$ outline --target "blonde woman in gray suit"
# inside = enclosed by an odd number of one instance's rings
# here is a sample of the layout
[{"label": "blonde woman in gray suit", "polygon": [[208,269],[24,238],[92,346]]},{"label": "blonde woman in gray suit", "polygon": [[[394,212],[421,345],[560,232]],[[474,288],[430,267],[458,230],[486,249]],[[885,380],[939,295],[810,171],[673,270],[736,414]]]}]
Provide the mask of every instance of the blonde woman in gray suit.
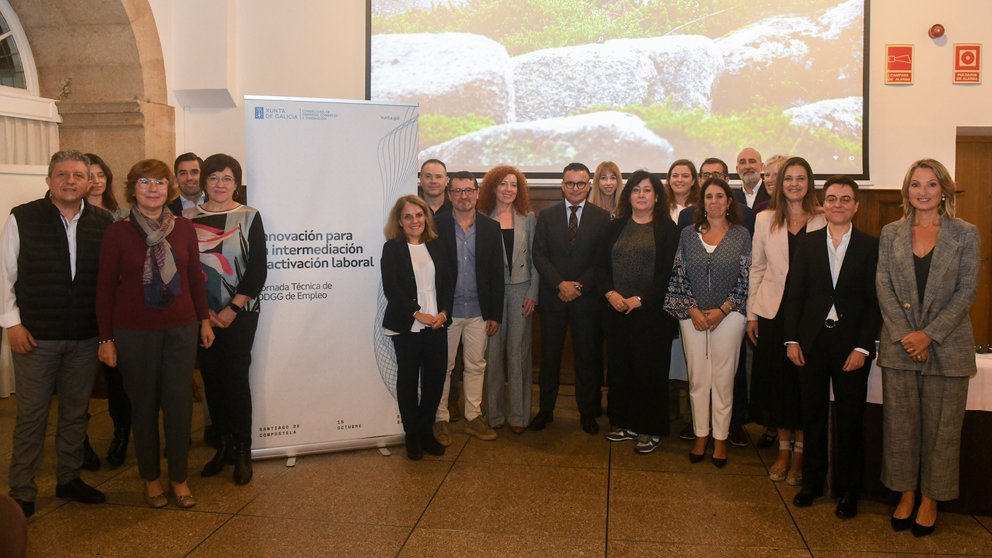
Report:
[{"label": "blonde woman in gray suit", "polygon": [[[903,495],[890,520],[894,531],[910,529],[917,538],[933,533],[937,517],[937,502],[958,498],[960,436],[965,412],[969,377],[977,373],[972,329],[969,314],[975,296],[978,277],[979,243],[976,227],[954,217],[956,187],[946,168],[939,161],[925,159],[915,162],[906,173],[902,188],[904,218],[885,226],[881,233],[876,284],[883,320],[878,361],[883,373],[883,442],[882,483]],[[917,488],[922,496],[916,518],[912,519]]]},{"label": "blonde woman in gray suit", "polygon": [[531,341],[532,317],[538,298],[539,277],[532,258],[532,249],[537,219],[531,209],[526,178],[518,169],[510,166],[498,166],[488,171],[482,181],[477,210],[500,222],[503,243],[505,292],[504,297],[504,322],[496,334],[490,337],[487,352],[486,389],[486,413],[490,426],[498,429],[508,423],[513,432],[519,434],[525,430],[530,417],[532,373]]}]

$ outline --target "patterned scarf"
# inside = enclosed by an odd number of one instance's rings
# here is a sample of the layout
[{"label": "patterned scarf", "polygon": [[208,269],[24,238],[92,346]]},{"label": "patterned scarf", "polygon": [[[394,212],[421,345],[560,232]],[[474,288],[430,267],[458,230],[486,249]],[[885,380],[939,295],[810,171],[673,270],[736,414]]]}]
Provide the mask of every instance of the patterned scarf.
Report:
[{"label": "patterned scarf", "polygon": [[163,208],[161,216],[156,220],[150,219],[139,212],[136,208],[131,208],[130,221],[139,235],[145,242],[148,247],[146,251],[142,279],[146,305],[157,308],[165,308],[177,296],[181,293],[181,282],[177,272],[174,252],[166,237],[172,232],[175,223],[173,214],[167,208]]}]

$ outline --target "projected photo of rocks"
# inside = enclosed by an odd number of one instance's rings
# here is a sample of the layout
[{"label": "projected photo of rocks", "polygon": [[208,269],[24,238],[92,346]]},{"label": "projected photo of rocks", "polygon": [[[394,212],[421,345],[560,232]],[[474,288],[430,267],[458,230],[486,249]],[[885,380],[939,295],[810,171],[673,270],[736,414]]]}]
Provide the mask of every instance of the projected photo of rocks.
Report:
[{"label": "projected photo of rocks", "polygon": [[816,173],[862,173],[865,6],[861,0],[372,0],[371,100],[420,104],[419,160],[435,157],[470,170],[483,170],[498,164],[513,164],[534,172],[558,172],[568,161],[579,160],[591,165],[608,158],[617,161],[626,173],[641,168],[662,172],[675,157],[701,161],[711,155],[731,161],[742,146],[754,146],[764,154],[801,154],[810,160]]}]

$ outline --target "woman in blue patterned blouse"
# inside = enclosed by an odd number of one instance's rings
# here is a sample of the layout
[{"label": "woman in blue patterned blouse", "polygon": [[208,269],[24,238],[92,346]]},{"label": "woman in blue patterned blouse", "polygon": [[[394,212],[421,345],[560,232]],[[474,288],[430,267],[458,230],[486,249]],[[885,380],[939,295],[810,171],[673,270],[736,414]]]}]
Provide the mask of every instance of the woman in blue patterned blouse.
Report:
[{"label": "woman in blue patterned blouse", "polygon": [[751,248],[750,235],[741,224],[741,215],[727,183],[720,178],[709,178],[701,189],[702,211],[697,211],[694,226],[683,228],[665,302],[665,309],[679,320],[687,363],[691,403],[696,442],[688,457],[693,464],[703,459],[712,429],[714,444],[712,459],[715,466],[721,468],[727,463],[727,442],[733,398],[733,383],[746,323],[746,305]]}]

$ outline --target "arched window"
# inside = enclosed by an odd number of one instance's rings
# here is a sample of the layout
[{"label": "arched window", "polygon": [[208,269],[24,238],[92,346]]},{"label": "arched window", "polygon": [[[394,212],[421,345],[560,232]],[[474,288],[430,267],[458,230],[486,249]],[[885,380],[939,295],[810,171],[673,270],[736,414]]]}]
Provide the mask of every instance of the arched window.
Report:
[{"label": "arched window", "polygon": [[33,60],[26,38],[16,17],[7,0],[0,0],[0,87],[15,89],[34,95],[38,94],[37,76],[34,71]]},{"label": "arched window", "polygon": [[61,120],[54,100],[39,97],[39,82],[30,47],[21,25],[8,0],[0,0],[0,178],[9,183],[9,173],[36,172],[24,170],[23,166],[44,165],[51,153],[57,150],[59,145],[58,126]]}]

